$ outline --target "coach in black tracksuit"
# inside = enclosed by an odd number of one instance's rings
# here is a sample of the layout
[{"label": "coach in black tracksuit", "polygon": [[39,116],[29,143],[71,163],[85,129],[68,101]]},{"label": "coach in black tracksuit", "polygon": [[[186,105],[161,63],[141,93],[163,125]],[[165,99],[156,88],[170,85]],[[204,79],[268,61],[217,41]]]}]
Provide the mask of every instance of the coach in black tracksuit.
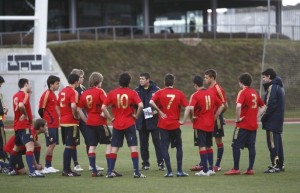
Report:
[{"label": "coach in black tracksuit", "polygon": [[[156,157],[159,170],[164,170],[165,168],[163,159],[160,146],[159,129],[157,128],[158,116],[156,111],[152,111],[153,117],[145,119],[145,113],[141,113],[141,114],[136,121],[136,127],[139,132],[140,150],[142,161],[142,169],[147,171],[150,167],[149,156],[149,136],[151,132],[152,139],[155,149]],[[150,73],[140,73],[140,85],[135,89],[142,101],[145,109],[149,107],[152,108],[149,103],[152,96],[159,88],[155,83],[150,80]]]},{"label": "coach in black tracksuit", "polygon": [[267,143],[270,153],[270,157],[272,165],[264,173],[276,173],[280,171],[284,171],[284,157],[282,141],[282,137],[281,135],[283,131],[284,114],[285,100],[285,94],[283,86],[282,81],[276,74],[276,72],[270,68],[261,73],[263,79],[265,92],[264,101],[267,106],[266,112],[264,114],[261,119],[262,123],[262,128],[266,131],[267,139]]}]

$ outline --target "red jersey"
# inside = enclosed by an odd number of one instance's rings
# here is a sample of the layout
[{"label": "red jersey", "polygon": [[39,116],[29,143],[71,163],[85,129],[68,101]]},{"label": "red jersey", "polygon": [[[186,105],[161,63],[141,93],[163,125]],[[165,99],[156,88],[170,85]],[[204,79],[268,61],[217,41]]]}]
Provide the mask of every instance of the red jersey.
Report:
[{"label": "red jersey", "polygon": [[247,87],[243,88],[238,94],[238,96],[236,102],[241,104],[241,113],[240,117],[244,117],[244,119],[240,122],[236,123],[236,127],[242,128],[248,130],[257,130],[258,126],[257,121],[258,107],[260,107],[264,106],[264,104],[263,100],[262,100],[254,89]]},{"label": "red jersey", "polygon": [[209,90],[199,90],[192,95],[190,101],[189,106],[193,106],[194,108],[194,117],[196,117],[193,121],[193,128],[207,132],[212,132],[214,131],[214,127],[215,121],[214,119],[215,109],[219,108],[222,104],[221,100],[220,99],[216,97],[215,93],[213,93],[211,89],[207,89]]},{"label": "red jersey", "polygon": [[215,85],[214,83],[214,86],[208,89],[212,90],[221,101],[224,105],[227,101],[226,95],[224,90],[220,85],[216,83]]},{"label": "red jersey", "polygon": [[57,106],[57,98],[55,94],[52,90],[48,89],[42,95],[39,102],[39,108],[43,108],[44,109],[44,113],[42,118],[46,120],[49,128],[58,128],[59,126],[59,116],[56,108]]},{"label": "red jersey", "polygon": [[106,94],[104,90],[100,88],[94,87],[92,87],[87,90],[81,95],[78,107],[83,108],[85,108],[87,112],[87,118],[86,125],[94,126],[105,125],[107,124],[106,118],[102,116],[101,115],[102,112],[101,107],[104,102],[106,98]]},{"label": "red jersey", "polygon": [[124,88],[122,87],[116,89],[109,92],[106,99],[104,103],[104,105],[108,106],[111,105],[112,107],[112,112],[114,116],[113,127],[118,130],[122,130],[126,129],[135,124],[135,120],[132,116],[133,113],[134,115],[135,109],[135,105],[138,105],[141,101],[140,97],[138,96],[137,92],[127,87]]},{"label": "red jersey", "polygon": [[161,111],[165,113],[167,117],[163,119],[159,116],[158,126],[159,128],[167,130],[172,130],[176,129],[180,127],[179,121],[180,115],[181,106],[182,106],[186,107],[188,104],[187,100],[183,92],[179,90],[174,88],[170,88],[166,87],[166,88],[159,90],[153,94],[152,98],[150,99],[153,100],[160,107]]},{"label": "red jersey", "polygon": [[[15,135],[12,135],[6,143],[4,147],[4,151],[8,153],[11,153],[12,149],[13,150],[15,143]],[[33,138],[34,143],[36,141],[38,141],[38,135],[36,134],[36,130],[32,128],[31,129],[31,134]],[[19,152],[26,152],[26,148],[25,145],[21,145],[23,146],[19,146]]]},{"label": "red jersey", "polygon": [[[32,120],[32,113],[30,103],[30,96],[29,94],[24,92],[25,91],[19,91],[13,96],[13,100],[14,118],[14,130],[26,129],[30,129],[31,128]],[[21,121],[19,120],[22,115],[19,108],[19,103],[23,103],[24,104],[27,115],[27,118]]]},{"label": "red jersey", "polygon": [[60,125],[63,126],[75,126],[79,124],[79,120],[78,120],[74,118],[71,106],[72,103],[78,103],[78,93],[73,87],[69,86],[66,87],[60,91],[58,98],[58,105],[60,108]]}]

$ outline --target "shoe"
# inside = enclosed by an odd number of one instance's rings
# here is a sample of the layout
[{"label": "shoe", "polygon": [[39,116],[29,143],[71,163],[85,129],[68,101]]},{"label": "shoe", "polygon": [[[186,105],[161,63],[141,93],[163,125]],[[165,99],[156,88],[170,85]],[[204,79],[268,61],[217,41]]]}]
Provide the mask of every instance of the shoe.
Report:
[{"label": "shoe", "polygon": [[254,175],[254,170],[253,169],[249,169],[242,174],[244,175]]},{"label": "shoe", "polygon": [[217,173],[213,170],[208,170],[207,174],[210,176],[212,176],[216,174]]},{"label": "shoe", "polygon": [[70,172],[63,171],[62,174],[62,176],[71,177],[76,177],[81,176],[81,174],[74,172],[70,171]]},{"label": "shoe", "polygon": [[34,172],[30,173],[29,172],[29,177],[45,177],[45,175],[41,173],[36,170]]},{"label": "shoe", "polygon": [[92,172],[91,176],[94,177],[100,177],[104,176],[101,171],[99,171],[96,173]]},{"label": "shoe", "polygon": [[267,170],[263,172],[266,173],[279,173],[280,171],[280,169],[275,167],[269,166]]},{"label": "shoe", "polygon": [[84,170],[80,165],[76,165],[74,168],[74,171],[79,172]]},{"label": "shoe", "polygon": [[194,174],[197,176],[211,176],[207,173],[206,173],[202,170]]},{"label": "shoe", "polygon": [[40,172],[44,174],[55,173],[59,172],[59,170],[54,168],[55,167],[50,166],[52,167],[46,167]]},{"label": "shoe", "polygon": [[110,173],[106,173],[108,174],[104,177],[108,178],[112,178],[115,177],[112,172]]},{"label": "shoe", "polygon": [[224,175],[239,175],[240,174],[240,170],[239,170],[232,169],[224,173]]},{"label": "shoe", "polygon": [[1,173],[5,173],[8,174],[10,170],[8,168],[4,167],[1,168]]},{"label": "shoe", "polygon": [[9,171],[7,174],[11,176],[13,176],[18,175],[16,171],[17,170],[12,169],[14,170]]},{"label": "shoe", "polygon": [[[104,171],[104,168],[100,167],[101,166],[96,165],[96,170],[99,171]],[[89,170],[92,171],[94,169],[90,166],[89,165]]]},{"label": "shoe", "polygon": [[116,170],[113,170],[111,174],[114,176],[112,177],[122,177],[123,175],[122,174],[117,172]]},{"label": "shoe", "polygon": [[199,171],[203,170],[203,166],[202,166],[198,164],[199,165],[196,165],[189,169],[192,171]]},{"label": "shoe", "polygon": [[219,166],[214,166],[213,168],[214,172],[218,172],[221,171],[221,167]]},{"label": "shoe", "polygon": [[158,163],[158,167],[160,171],[164,171],[166,169],[164,163],[160,163],[159,165]]},{"label": "shoe", "polygon": [[190,175],[184,172],[177,172],[176,176],[179,177],[186,177]]},{"label": "shoe", "polygon": [[285,172],[285,169],[284,164],[280,169],[279,167],[280,172]]},{"label": "shoe", "polygon": [[165,174],[164,177],[173,177],[173,173],[171,172],[169,172]]},{"label": "shoe", "polygon": [[146,178],[146,176],[141,173],[134,173],[134,178]]},{"label": "shoe", "polygon": [[150,168],[150,166],[142,166],[142,168],[140,169],[145,170],[149,170]]}]

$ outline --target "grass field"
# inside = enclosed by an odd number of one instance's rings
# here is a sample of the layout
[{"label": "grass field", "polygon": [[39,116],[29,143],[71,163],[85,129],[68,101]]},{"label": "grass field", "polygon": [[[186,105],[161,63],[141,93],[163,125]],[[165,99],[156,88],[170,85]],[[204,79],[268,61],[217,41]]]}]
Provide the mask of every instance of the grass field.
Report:
[{"label": "grass field", "polygon": [[[293,193],[299,192],[300,185],[299,181],[300,175],[300,168],[299,164],[300,156],[300,152],[298,148],[299,142],[299,124],[290,124],[285,126],[283,138],[284,142],[286,172],[275,174],[264,174],[263,172],[269,164],[269,154],[267,149],[264,131],[259,130],[257,135],[255,171],[255,175],[251,176],[224,176],[224,172],[232,168],[233,164],[231,146],[231,138],[234,127],[230,125],[226,126],[224,142],[225,150],[222,165],[222,171],[215,176],[207,177],[199,177],[194,175],[194,172],[190,172],[189,168],[200,161],[197,148],[193,146],[193,133],[191,127],[186,126],[182,127],[183,147],[184,154],[183,167],[190,175],[188,178],[163,178],[165,172],[159,171],[156,166],[153,146],[150,146],[151,153],[150,157],[151,169],[142,173],[148,177],[145,179],[133,179],[132,164],[128,148],[122,148],[119,153],[116,168],[124,177],[109,179],[103,177],[97,178],[92,178],[88,170],[88,161],[83,144],[78,149],[78,154],[80,163],[85,170],[82,172],[82,176],[74,178],[62,177],[61,173],[48,175],[44,178],[38,179],[25,176],[8,176],[5,174],[0,174],[1,192],[16,192],[30,193],[39,192],[47,193],[60,192],[75,192],[103,192],[107,193],[112,192],[133,193],[137,192],[158,193],[167,193],[165,192],[180,193],[213,192],[231,193],[234,192],[242,193],[247,192],[273,192],[271,193],[281,192]],[[62,169],[62,158],[63,146],[59,145],[55,151],[53,165],[60,170]],[[98,165],[106,168],[106,162],[104,158],[104,146],[99,146],[97,154]],[[244,171],[248,165],[248,150],[246,149],[241,152],[240,170]],[[176,171],[176,166],[175,149],[171,149],[171,161],[174,171]],[[43,164],[44,150],[44,146],[42,148],[41,161]],[[44,145],[44,137],[40,135],[40,141]],[[10,136],[12,132],[8,131],[6,136]]]}]

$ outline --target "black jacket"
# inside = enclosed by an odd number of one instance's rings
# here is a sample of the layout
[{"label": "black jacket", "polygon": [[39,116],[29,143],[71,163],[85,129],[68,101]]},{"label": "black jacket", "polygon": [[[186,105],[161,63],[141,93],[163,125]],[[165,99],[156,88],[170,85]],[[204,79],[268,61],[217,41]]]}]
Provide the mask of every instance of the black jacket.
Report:
[{"label": "black jacket", "polygon": [[282,133],[283,129],[284,116],[285,98],[285,94],[283,86],[282,81],[279,77],[275,77],[272,81],[263,85],[264,86],[265,92],[264,101],[267,107],[265,114],[261,117],[262,125],[263,129],[278,133]]},{"label": "black jacket", "polygon": [[[150,81],[150,84],[148,89],[144,89],[142,86],[138,86],[135,90],[138,94],[143,103],[144,107],[144,108],[151,107],[153,112],[155,109],[152,108],[149,103],[152,96],[158,89],[159,91],[159,89],[154,82]],[[157,114],[153,116],[154,117],[148,119],[144,119],[144,116],[143,111],[136,121],[136,126],[137,130],[141,130],[143,126],[143,121],[145,121],[146,128],[143,128],[149,130],[157,129],[158,116]]]}]

